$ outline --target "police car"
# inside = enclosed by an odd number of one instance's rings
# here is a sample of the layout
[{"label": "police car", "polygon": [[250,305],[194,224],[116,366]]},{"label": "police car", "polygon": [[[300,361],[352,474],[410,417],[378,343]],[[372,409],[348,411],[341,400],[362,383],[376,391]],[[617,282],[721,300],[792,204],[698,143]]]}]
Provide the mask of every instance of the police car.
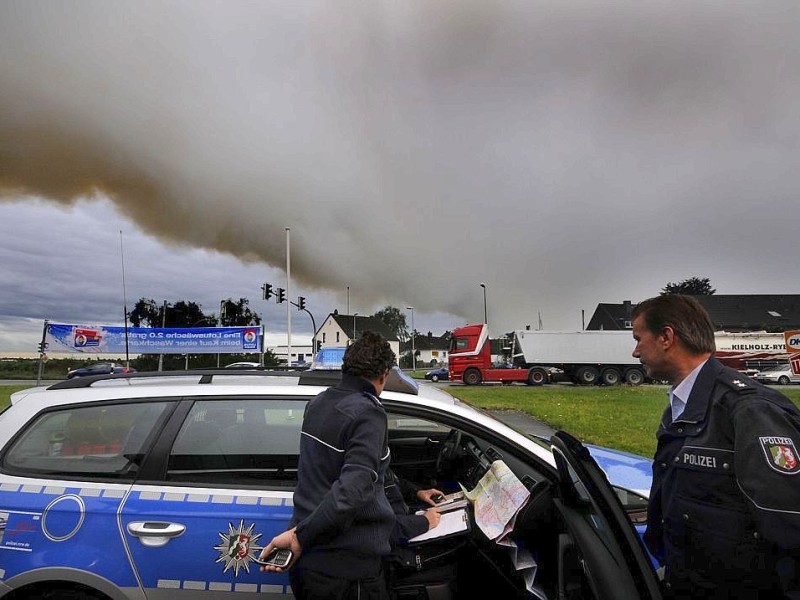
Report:
[{"label": "police car", "polygon": [[[64,598],[132,600],[291,598],[287,575],[260,572],[254,559],[273,536],[286,529],[291,516],[301,426],[307,401],[339,378],[333,371],[272,372],[220,370],[173,373],[143,373],[87,377],[17,392],[0,420],[0,599]],[[659,599],[656,575],[622,502],[626,495],[614,490],[585,447],[562,431],[546,443],[523,434],[427,383],[418,385],[395,371],[381,398],[388,416],[392,466],[397,474],[422,486],[434,485],[447,492],[478,489],[497,465],[503,465],[523,494],[519,511],[514,504],[501,534],[491,538],[481,522],[495,517],[483,513],[481,500],[467,506],[472,523],[459,544],[457,590],[465,596],[487,593],[506,598]]]}]

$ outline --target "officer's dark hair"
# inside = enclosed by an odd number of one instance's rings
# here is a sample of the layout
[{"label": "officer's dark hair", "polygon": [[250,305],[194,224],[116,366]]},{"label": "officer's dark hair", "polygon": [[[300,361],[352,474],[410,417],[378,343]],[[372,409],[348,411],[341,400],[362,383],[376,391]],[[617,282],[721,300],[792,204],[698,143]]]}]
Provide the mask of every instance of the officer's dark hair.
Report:
[{"label": "officer's dark hair", "polygon": [[676,294],[665,294],[642,301],[634,307],[631,313],[632,320],[642,315],[646,329],[655,334],[659,334],[665,326],[670,326],[686,348],[695,354],[715,353],[716,349],[713,324],[706,310],[698,300],[691,296]]},{"label": "officer's dark hair", "polygon": [[380,334],[367,330],[362,333],[360,338],[347,348],[343,356],[342,370],[344,374],[356,376],[369,380],[376,380],[386,373],[395,363],[395,356],[388,341]]}]

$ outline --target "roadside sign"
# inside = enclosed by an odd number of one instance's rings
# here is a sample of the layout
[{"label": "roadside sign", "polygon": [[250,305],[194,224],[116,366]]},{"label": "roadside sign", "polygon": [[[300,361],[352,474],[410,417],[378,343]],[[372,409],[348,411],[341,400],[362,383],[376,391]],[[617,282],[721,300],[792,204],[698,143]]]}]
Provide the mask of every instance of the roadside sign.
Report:
[{"label": "roadside sign", "polygon": [[791,331],[786,331],[784,334],[786,348],[793,373],[796,375],[800,375],[800,330],[795,330]]},{"label": "roadside sign", "polygon": [[790,358],[790,363],[792,368],[792,372],[796,375],[800,375],[800,353]]}]

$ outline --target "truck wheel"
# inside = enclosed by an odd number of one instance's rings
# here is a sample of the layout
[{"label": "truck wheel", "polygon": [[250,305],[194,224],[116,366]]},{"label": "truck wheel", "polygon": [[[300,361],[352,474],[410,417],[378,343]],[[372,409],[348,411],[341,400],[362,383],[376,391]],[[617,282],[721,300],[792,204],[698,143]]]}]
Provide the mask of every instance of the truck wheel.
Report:
[{"label": "truck wheel", "polygon": [[645,378],[644,374],[642,370],[638,368],[633,368],[625,371],[625,381],[629,384],[635,386],[641,385],[644,382]]},{"label": "truck wheel", "polygon": [[608,368],[602,372],[601,378],[602,384],[611,386],[619,384],[621,380],[621,376],[620,371],[614,368]]},{"label": "truck wheel", "polygon": [[465,372],[463,376],[463,380],[466,385],[476,385],[481,383],[481,376],[480,372],[476,369],[470,369]]},{"label": "truck wheel", "polygon": [[540,368],[531,368],[528,374],[527,380],[527,384],[536,386],[543,385],[547,380],[547,374],[545,370]]},{"label": "truck wheel", "polygon": [[598,370],[595,367],[585,366],[578,369],[575,377],[577,383],[585,385],[593,385],[597,383],[599,376]]}]

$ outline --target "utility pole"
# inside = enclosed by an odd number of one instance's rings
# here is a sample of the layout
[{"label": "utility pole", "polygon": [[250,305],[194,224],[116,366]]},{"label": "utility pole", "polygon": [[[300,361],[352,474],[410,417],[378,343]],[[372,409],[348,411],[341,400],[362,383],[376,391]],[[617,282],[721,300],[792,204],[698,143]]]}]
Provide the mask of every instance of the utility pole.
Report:
[{"label": "utility pole", "polygon": [[37,379],[37,386],[39,386],[42,378],[43,371],[43,367],[46,355],[45,353],[47,348],[46,337],[49,322],[46,318],[44,321],[43,331],[41,341],[39,347],[39,361]]},{"label": "utility pole", "polygon": [[122,234],[122,230],[120,230],[120,239],[121,271],[122,278],[123,298],[124,328],[126,363],[126,368],[130,368],[129,351],[129,342],[128,321],[128,317],[126,301],[126,292],[125,273],[124,258]]},{"label": "utility pole", "polygon": [[313,315],[306,307],[306,298],[301,296],[298,297],[298,302],[296,303],[290,301],[291,304],[298,308],[298,310],[303,311],[307,313],[311,319],[313,331],[312,338],[312,359],[316,352],[316,327],[315,320]]},{"label": "utility pole", "polygon": [[[166,316],[167,306],[168,305],[165,299],[163,304],[162,319],[162,329],[166,328],[165,327]],[[158,370],[160,373],[163,369],[163,357],[164,355],[163,352],[159,354]]]},{"label": "utility pole", "polygon": [[[265,365],[266,359],[266,325],[264,321],[262,321],[261,328],[261,363]],[[268,301],[272,297],[273,293],[272,285],[266,282],[261,287],[263,300]]]},{"label": "utility pole", "polygon": [[[290,228],[286,227],[286,265],[287,281],[286,294],[287,298],[291,297],[290,283],[291,279],[290,262]],[[291,341],[291,302],[287,302],[287,367],[291,367],[292,346]]]},{"label": "utility pole", "polygon": [[486,287],[485,283],[480,283],[480,287],[484,288],[483,289],[484,312],[484,323],[488,325],[487,299],[486,301]]},{"label": "utility pole", "polygon": [[406,309],[411,311],[411,324],[412,330],[411,334],[412,350],[412,371],[416,371],[415,356],[415,339],[414,316],[414,307],[409,305]]},{"label": "utility pole", "polygon": [[[223,327],[223,318],[227,316],[227,312],[228,302],[227,300],[220,300],[220,311],[219,318],[218,327]],[[221,353],[217,352],[217,368],[220,368],[220,354]]]}]

